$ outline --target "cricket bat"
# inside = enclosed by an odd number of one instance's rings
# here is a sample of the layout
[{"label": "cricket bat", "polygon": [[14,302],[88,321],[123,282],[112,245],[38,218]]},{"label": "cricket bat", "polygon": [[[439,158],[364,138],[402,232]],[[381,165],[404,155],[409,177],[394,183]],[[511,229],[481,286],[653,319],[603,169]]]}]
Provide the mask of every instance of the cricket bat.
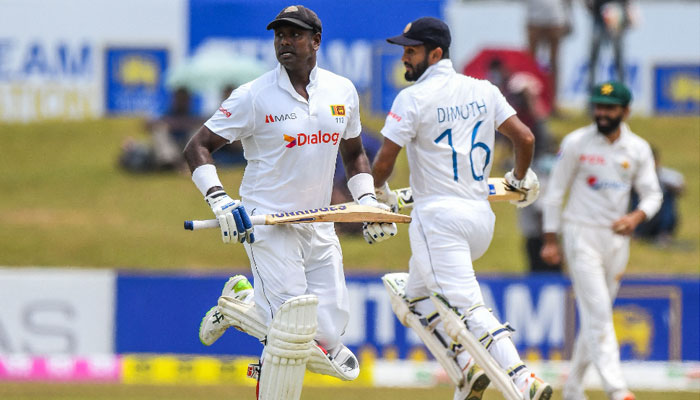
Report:
[{"label": "cricket bat", "polygon": [[[411,217],[405,215],[382,210],[374,207],[363,206],[350,202],[317,209],[283,212],[273,214],[249,216],[253,225],[266,225],[296,223],[329,222],[370,222],[407,223],[411,222]],[[489,178],[489,201],[522,200],[525,194],[507,185],[504,178]],[[392,190],[397,196],[399,210],[412,207],[414,202],[411,187]],[[219,227],[217,219],[197,220],[185,221],[184,226],[186,230],[195,230]]]},{"label": "cricket bat", "polygon": [[[374,207],[360,205],[352,203],[348,204],[333,205],[316,209],[282,212],[272,214],[254,215],[250,216],[252,225],[268,225],[298,223],[329,222],[369,222],[392,223],[408,223],[412,220],[410,216],[387,211]],[[208,220],[199,220],[185,221],[184,226],[185,230],[194,230],[219,227],[217,219],[210,219]]]}]

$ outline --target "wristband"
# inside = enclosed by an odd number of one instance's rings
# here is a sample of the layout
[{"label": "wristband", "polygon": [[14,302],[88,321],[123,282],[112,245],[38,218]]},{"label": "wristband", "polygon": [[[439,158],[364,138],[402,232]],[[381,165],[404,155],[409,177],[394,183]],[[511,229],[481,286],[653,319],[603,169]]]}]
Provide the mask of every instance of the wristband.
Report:
[{"label": "wristband", "polygon": [[205,164],[198,167],[193,171],[192,175],[192,179],[194,183],[205,198],[210,187],[219,186],[223,187],[221,182],[216,171],[216,167],[212,164]]},{"label": "wristband", "polygon": [[367,173],[358,173],[350,178],[347,182],[348,188],[354,200],[359,203],[359,200],[363,197],[367,195],[372,195],[374,198],[374,180],[371,174]]}]

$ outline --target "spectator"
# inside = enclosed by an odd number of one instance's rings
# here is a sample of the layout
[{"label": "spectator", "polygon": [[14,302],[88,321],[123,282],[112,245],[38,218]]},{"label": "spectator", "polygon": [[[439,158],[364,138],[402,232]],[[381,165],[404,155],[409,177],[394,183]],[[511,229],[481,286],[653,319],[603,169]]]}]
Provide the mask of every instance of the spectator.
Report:
[{"label": "spectator", "polygon": [[192,98],[189,91],[184,88],[177,88],[172,95],[172,103],[168,111],[160,118],[146,122],[145,126],[151,137],[150,143],[140,142],[133,138],[129,137],[123,146],[119,160],[119,164],[128,171],[133,172],[168,171],[184,169],[184,159],[182,155],[182,151],[190,137],[202,123],[202,119],[192,110]]},{"label": "spectator", "polygon": [[[660,156],[657,148],[652,147],[658,180],[663,194],[663,199],[661,207],[658,213],[652,218],[639,224],[635,230],[635,236],[642,239],[650,241],[664,247],[669,245],[676,230],[678,223],[677,199],[683,192],[685,188],[685,183],[683,175],[679,172],[671,168],[663,167],[660,163]],[[633,191],[631,205],[634,209],[639,201],[639,197],[637,193]]]},{"label": "spectator", "polygon": [[625,77],[623,55],[623,37],[627,29],[633,24],[635,19],[630,4],[630,0],[585,0],[587,6],[592,14],[593,20],[593,27],[590,52],[589,65],[589,89],[592,89],[596,83],[596,72],[600,50],[603,43],[608,42],[612,43],[615,71],[616,76],[612,79],[623,83]]},{"label": "spectator", "polygon": [[571,32],[571,0],[527,0],[527,31],[529,51],[536,60],[539,47],[544,46],[548,52],[547,63],[549,74],[549,80],[552,91],[552,109],[554,113],[558,112],[557,102],[558,72],[558,60],[559,46],[562,39]]}]

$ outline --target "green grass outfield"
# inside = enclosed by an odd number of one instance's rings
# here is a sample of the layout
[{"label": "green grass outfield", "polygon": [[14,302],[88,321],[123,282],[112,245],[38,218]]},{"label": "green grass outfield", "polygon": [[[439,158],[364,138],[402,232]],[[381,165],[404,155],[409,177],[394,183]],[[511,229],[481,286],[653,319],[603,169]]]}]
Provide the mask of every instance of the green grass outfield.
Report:
[{"label": "green grass outfield", "polygon": [[[171,400],[221,399],[233,400],[254,398],[255,394],[254,388],[250,387],[222,385],[214,386],[152,386],[101,384],[70,384],[0,383],[0,397],[4,400],[138,400],[164,399]],[[447,399],[452,398],[453,388],[441,387],[427,389],[373,388],[319,388],[305,387],[302,393],[301,400],[355,400],[359,399],[372,400],[408,400]],[[636,391],[637,399],[650,400],[698,400],[698,392],[671,392],[669,393]],[[608,399],[602,391],[588,391],[589,400],[603,400]],[[485,396],[492,399],[500,398],[500,393],[493,389],[488,389]],[[555,392],[552,400],[558,400],[562,398],[560,393]]]},{"label": "green grass outfield", "polygon": [[[211,218],[211,213],[186,173],[131,175],[122,172],[115,166],[120,147],[126,136],[145,137],[140,121],[133,119],[110,119],[84,122],[48,122],[28,124],[0,124],[0,251],[0,266],[64,266],[204,270],[233,269],[247,271],[248,263],[242,246],[221,244],[218,231],[187,232],[182,229],[183,219]],[[633,118],[631,127],[661,149],[664,164],[684,172],[688,185],[686,194],[680,201],[682,219],[677,242],[665,250],[643,243],[634,243],[628,271],[633,273],[698,274],[700,267],[700,118]],[[479,273],[523,273],[526,269],[521,237],[516,226],[514,207],[507,203],[493,204],[497,217],[496,231],[490,250],[475,264]],[[406,270],[410,253],[406,228],[401,226],[398,238],[369,247],[360,237],[341,237],[346,270]],[[552,122],[552,129],[558,137],[586,123],[585,117]],[[221,170],[222,179],[234,197],[241,173],[241,169]],[[397,187],[408,185],[406,159],[402,157],[391,185]]]}]

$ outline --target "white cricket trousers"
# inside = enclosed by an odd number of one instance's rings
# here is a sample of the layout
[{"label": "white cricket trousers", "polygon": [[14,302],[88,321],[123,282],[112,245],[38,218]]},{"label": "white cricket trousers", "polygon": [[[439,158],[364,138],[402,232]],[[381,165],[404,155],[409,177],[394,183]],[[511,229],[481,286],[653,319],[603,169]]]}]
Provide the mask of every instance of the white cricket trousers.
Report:
[{"label": "white cricket trousers", "polygon": [[306,294],[313,294],[318,297],[319,303],[317,312],[318,328],[316,339],[325,349],[332,349],[341,344],[340,337],[345,329],[349,319],[349,303],[342,262],[342,252],[332,223],[261,225],[255,227],[255,243],[245,246],[249,257],[254,278],[254,294],[256,305],[264,311],[268,327],[276,312],[283,303],[293,297]]},{"label": "white cricket trousers", "polygon": [[[486,307],[480,307],[471,312],[467,311],[473,306],[485,303],[476,277],[472,262],[482,256],[486,251],[493,237],[495,218],[488,201],[473,201],[457,199],[440,199],[414,208],[409,230],[412,255],[409,264],[409,275],[406,287],[406,293],[409,298],[429,296],[433,293],[440,293],[464,315],[468,316],[469,329],[478,338],[484,334],[502,326]],[[489,350],[501,367],[506,370],[522,362],[511,340],[498,340]],[[421,301],[416,304],[416,310],[424,315],[428,315],[436,310],[430,301]],[[447,338],[441,323],[437,329]]]},{"label": "white cricket trousers", "polygon": [[610,228],[588,226],[570,222],[565,222],[562,227],[563,249],[574,291],[580,320],[580,327],[574,346],[569,375],[564,387],[564,399],[569,400],[581,400],[585,398],[582,383],[585,372],[590,363],[594,365],[601,378],[604,389],[610,398],[615,392],[627,390],[622,373],[619,356],[619,348],[613,325],[612,306],[618,291],[621,278],[629,258],[629,237],[615,234]]}]

